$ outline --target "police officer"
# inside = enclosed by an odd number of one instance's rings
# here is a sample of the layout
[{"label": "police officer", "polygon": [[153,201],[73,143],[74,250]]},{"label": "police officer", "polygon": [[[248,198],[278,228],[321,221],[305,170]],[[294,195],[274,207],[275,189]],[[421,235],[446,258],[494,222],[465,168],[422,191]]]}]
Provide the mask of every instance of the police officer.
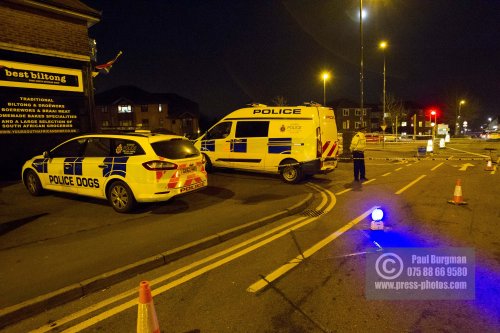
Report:
[{"label": "police officer", "polygon": [[365,168],[364,155],[364,151],[366,147],[366,138],[364,133],[366,132],[366,128],[360,128],[358,132],[353,136],[350,146],[350,151],[351,149],[353,155],[354,171],[354,181],[364,181],[368,179],[365,176]]}]

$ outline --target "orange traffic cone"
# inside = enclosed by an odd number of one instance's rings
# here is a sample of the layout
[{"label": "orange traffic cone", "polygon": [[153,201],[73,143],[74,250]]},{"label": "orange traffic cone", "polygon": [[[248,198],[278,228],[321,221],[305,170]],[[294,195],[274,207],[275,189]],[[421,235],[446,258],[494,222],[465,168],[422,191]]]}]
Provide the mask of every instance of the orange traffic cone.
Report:
[{"label": "orange traffic cone", "polygon": [[457,205],[464,205],[468,204],[464,201],[463,201],[461,185],[461,180],[459,179],[457,179],[455,188],[454,193],[453,199],[452,200],[448,200],[448,204],[449,203]]},{"label": "orange traffic cone", "polygon": [[139,294],[138,314],[137,327],[137,333],[160,333],[160,331],[156,313],[153,302],[150,286],[148,281],[140,281]]},{"label": "orange traffic cone", "polygon": [[493,167],[491,159],[488,159],[487,164],[485,168],[486,171],[493,171],[494,169],[494,167]]}]

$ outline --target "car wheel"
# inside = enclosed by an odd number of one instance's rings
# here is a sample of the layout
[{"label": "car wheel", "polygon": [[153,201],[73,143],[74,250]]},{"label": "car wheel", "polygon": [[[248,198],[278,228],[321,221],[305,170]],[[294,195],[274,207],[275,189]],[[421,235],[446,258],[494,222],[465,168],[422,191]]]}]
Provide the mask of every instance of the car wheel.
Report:
[{"label": "car wheel", "polygon": [[300,165],[299,165],[297,161],[293,160],[286,160],[281,163],[281,176],[284,182],[294,184],[299,182],[303,177],[303,173]]},{"label": "car wheel", "polygon": [[30,194],[34,196],[39,196],[44,193],[43,192],[43,188],[41,184],[40,180],[38,176],[34,171],[30,170],[29,170],[25,173],[24,182],[26,187]]},{"label": "car wheel", "polygon": [[116,181],[110,185],[108,192],[108,198],[109,202],[114,209],[116,211],[120,213],[126,213],[131,211],[136,205],[136,201],[132,192],[128,185],[121,181]]},{"label": "car wheel", "polygon": [[211,161],[209,157],[205,154],[203,154],[205,159],[205,170],[208,174],[209,173],[213,171],[213,166]]}]

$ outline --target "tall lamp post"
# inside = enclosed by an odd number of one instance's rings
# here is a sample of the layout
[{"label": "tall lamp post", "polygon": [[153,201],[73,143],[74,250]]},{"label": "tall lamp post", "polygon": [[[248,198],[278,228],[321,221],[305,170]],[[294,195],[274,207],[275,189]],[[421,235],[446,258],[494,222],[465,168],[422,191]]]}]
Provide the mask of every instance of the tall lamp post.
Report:
[{"label": "tall lamp post", "polygon": [[331,75],[327,72],[323,72],[321,76],[323,80],[323,106],[326,106],[326,80],[328,80],[330,76]]},{"label": "tall lamp post", "polygon": [[379,47],[383,52],[383,119],[385,119],[386,109],[386,60],[385,49],[386,49],[388,45],[386,41],[382,41],[379,43]]},{"label": "tall lamp post", "polygon": [[464,100],[460,100],[458,107],[458,111],[457,116],[455,127],[455,135],[456,137],[459,133],[460,127],[461,109],[462,105],[463,105],[467,102]]},{"label": "tall lamp post", "polygon": [[364,67],[363,34],[363,0],[359,0],[359,8],[360,30],[360,105],[361,111],[360,122],[360,126],[363,127],[363,120],[364,98]]}]

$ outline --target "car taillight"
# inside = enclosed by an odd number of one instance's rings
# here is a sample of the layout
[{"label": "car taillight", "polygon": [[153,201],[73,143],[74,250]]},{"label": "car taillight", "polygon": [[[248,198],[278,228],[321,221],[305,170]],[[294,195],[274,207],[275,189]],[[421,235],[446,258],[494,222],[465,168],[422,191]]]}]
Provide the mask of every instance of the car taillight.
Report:
[{"label": "car taillight", "polygon": [[178,167],[176,164],[165,161],[153,160],[155,161],[152,161],[146,162],[142,164],[146,169],[152,171],[171,170],[177,169]]}]

